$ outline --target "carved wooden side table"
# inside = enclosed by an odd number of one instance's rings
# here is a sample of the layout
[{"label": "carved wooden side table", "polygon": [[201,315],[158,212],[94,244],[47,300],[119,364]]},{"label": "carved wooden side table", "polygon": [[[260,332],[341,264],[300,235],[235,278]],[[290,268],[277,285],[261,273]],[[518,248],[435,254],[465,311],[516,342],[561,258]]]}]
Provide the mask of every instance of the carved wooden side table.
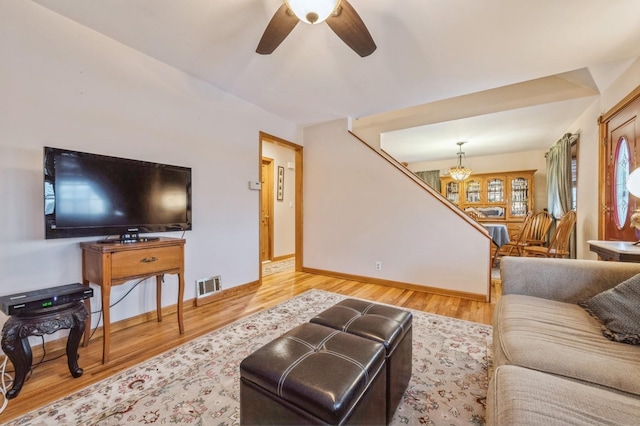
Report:
[{"label": "carved wooden side table", "polygon": [[82,301],[61,305],[54,309],[45,309],[22,314],[9,317],[2,330],[1,347],[14,366],[15,374],[13,385],[6,395],[8,399],[14,398],[18,395],[31,368],[32,360],[32,351],[28,340],[28,336],[40,336],[53,333],[62,329],[70,329],[66,347],[66,352],[69,370],[74,378],[80,377],[84,372],[78,365],[78,349],[80,341],[85,329],[85,321],[89,315],[85,306]]}]

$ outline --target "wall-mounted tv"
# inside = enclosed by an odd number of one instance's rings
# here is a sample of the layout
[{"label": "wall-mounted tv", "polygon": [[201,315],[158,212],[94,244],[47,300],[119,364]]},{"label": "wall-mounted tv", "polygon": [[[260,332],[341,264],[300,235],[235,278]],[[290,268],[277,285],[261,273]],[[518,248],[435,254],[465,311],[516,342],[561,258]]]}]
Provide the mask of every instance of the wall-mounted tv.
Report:
[{"label": "wall-mounted tv", "polygon": [[46,239],[97,236],[117,236],[117,241],[134,242],[143,239],[138,234],[157,232],[192,230],[191,175],[190,168],[48,147],[44,147],[44,211]]}]

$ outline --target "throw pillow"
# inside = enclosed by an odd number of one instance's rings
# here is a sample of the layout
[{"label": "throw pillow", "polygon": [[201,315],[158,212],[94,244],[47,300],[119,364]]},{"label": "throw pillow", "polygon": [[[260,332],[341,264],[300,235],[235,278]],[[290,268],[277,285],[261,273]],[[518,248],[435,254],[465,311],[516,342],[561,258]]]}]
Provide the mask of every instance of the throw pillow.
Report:
[{"label": "throw pillow", "polygon": [[579,305],[588,311],[587,312],[601,322],[603,329],[603,334],[608,338],[614,341],[636,345],[640,344],[640,274],[638,274],[617,285],[617,286],[600,293],[586,300],[580,301]]}]

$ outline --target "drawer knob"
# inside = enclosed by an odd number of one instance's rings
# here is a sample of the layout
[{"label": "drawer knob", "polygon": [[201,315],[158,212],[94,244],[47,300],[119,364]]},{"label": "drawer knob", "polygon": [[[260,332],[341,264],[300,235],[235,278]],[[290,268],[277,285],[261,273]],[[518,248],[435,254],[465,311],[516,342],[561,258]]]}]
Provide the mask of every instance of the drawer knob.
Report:
[{"label": "drawer knob", "polygon": [[158,260],[159,259],[154,256],[150,258],[148,258],[146,257],[140,260],[142,261],[139,262],[146,263],[150,263],[154,262]]}]

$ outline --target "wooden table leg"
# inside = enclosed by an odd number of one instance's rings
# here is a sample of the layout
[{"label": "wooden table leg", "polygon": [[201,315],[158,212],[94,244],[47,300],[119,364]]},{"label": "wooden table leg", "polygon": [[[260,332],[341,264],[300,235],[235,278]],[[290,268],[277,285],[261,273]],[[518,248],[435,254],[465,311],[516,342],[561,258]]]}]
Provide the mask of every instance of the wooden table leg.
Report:
[{"label": "wooden table leg", "polygon": [[31,368],[32,360],[32,354],[27,335],[23,338],[19,337],[21,325],[19,321],[11,321],[15,317],[10,317],[3,329],[3,336],[1,344],[2,349],[7,356],[11,361],[14,367],[15,375],[12,387],[6,394],[7,399],[11,399],[17,397]]},{"label": "wooden table leg", "polygon": [[79,355],[78,352],[79,343],[85,330],[85,316],[89,316],[86,310],[77,309],[72,316],[72,323],[68,337],[66,346],[66,350],[68,365],[70,372],[75,379],[83,375],[83,369],[79,367],[78,362]]},{"label": "wooden table leg", "polygon": [[157,314],[157,318],[158,322],[162,322],[162,305],[161,301],[162,297],[162,280],[163,276],[161,275],[157,275],[156,278],[156,294]]},{"label": "wooden table leg", "polygon": [[103,319],[103,356],[102,363],[105,364],[109,362],[110,356],[110,288],[110,283],[106,284],[106,286],[104,282],[101,288],[101,296]]},{"label": "wooden table leg", "polygon": [[[91,310],[90,299],[85,299],[84,302],[85,308],[88,314],[84,322],[84,332],[83,347],[87,347],[91,336]],[[89,286],[89,282],[87,280],[83,280],[83,285]]]},{"label": "wooden table leg", "polygon": [[184,279],[183,274],[181,271],[178,275],[178,284],[179,286],[177,306],[177,314],[178,318],[179,330],[180,334],[184,334],[183,311],[184,286]]}]

